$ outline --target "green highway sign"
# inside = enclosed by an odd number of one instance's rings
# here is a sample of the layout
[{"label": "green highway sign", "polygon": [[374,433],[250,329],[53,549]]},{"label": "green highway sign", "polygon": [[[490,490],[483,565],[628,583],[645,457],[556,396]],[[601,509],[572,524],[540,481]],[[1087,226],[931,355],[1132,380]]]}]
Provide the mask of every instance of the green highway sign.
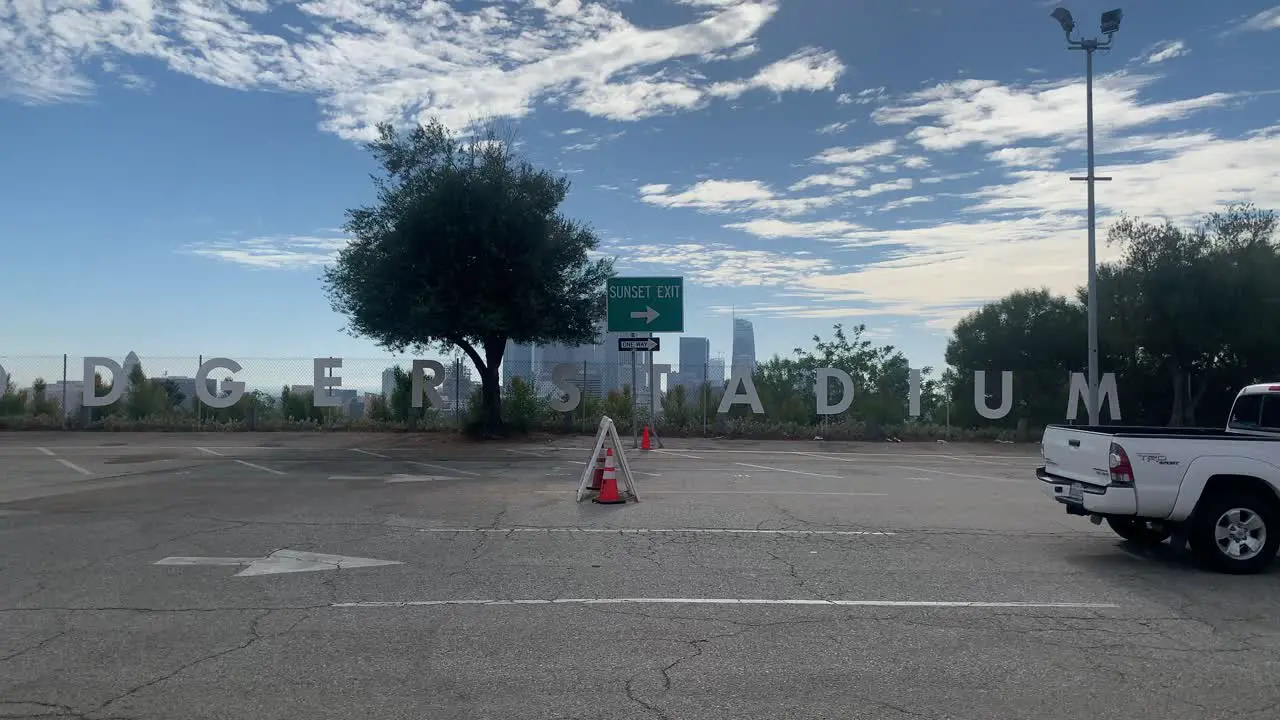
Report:
[{"label": "green highway sign", "polygon": [[612,332],[683,332],[683,277],[615,277],[607,280],[607,331]]}]

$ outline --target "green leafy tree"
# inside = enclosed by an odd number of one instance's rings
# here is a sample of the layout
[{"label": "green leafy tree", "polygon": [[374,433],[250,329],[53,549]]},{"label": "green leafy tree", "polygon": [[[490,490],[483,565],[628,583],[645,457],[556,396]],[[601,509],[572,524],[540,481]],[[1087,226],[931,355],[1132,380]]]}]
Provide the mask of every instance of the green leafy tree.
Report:
[{"label": "green leafy tree", "polygon": [[[1106,336],[1114,357],[1107,358],[1131,376],[1164,377],[1164,394],[1168,425],[1194,424],[1201,402],[1212,389],[1218,398],[1262,375],[1275,371],[1280,344],[1271,328],[1280,317],[1276,278],[1280,268],[1276,214],[1247,205],[1230,205],[1223,211],[1209,214],[1193,228],[1179,228],[1171,223],[1153,224],[1125,216],[1109,230],[1108,241],[1121,246],[1121,260],[1099,269],[1099,308],[1108,307]],[[1224,406],[1215,414],[1226,415]]]},{"label": "green leafy tree", "polygon": [[[966,316],[955,327],[946,349],[945,361],[957,371],[949,377],[952,422],[966,426],[989,424],[1012,427],[1020,424],[1032,428],[1062,420],[1071,372],[1082,372],[1085,366],[1086,322],[1084,307],[1071,299],[1054,295],[1047,289],[1017,291]],[[1014,405],[1006,417],[996,421],[985,420],[974,410],[974,372],[986,371],[986,398],[988,406],[997,407],[1002,404],[1000,372],[1008,370],[1014,373]]]},{"label": "green leafy tree", "polygon": [[558,209],[570,190],[568,181],[538,169],[514,155],[511,144],[491,129],[471,139],[461,139],[436,121],[401,135],[389,124],[379,125],[379,138],[368,146],[383,171],[374,180],[378,193],[377,205],[349,210],[345,228],[354,238],[323,276],[333,308],[348,318],[348,331],[393,351],[460,348],[475,366],[481,378],[481,401],[475,429],[494,434],[503,429],[499,368],[508,342],[586,344],[596,340],[595,322],[603,315],[603,284],[613,271],[610,259],[591,259],[599,241],[592,229],[564,217]]}]

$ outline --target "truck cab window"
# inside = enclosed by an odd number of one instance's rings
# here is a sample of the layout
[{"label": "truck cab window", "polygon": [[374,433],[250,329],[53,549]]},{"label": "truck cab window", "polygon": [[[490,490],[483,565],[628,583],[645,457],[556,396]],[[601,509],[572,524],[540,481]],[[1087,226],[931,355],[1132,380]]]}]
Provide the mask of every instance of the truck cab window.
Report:
[{"label": "truck cab window", "polygon": [[[1263,395],[1244,395],[1239,397],[1233,406],[1228,427],[1242,429],[1253,429],[1259,427],[1263,409]],[[1276,403],[1271,413],[1276,414],[1280,409],[1280,403]],[[1280,416],[1276,416],[1276,421],[1280,423]]]},{"label": "truck cab window", "polygon": [[1276,431],[1280,431],[1280,395],[1265,395],[1262,402],[1259,425],[1261,429]]}]

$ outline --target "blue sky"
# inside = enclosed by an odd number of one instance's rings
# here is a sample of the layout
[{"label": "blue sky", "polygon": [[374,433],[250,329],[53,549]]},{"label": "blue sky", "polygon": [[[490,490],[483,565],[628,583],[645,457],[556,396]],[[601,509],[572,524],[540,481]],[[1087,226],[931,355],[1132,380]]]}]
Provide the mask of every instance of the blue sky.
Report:
[{"label": "blue sky", "polygon": [[[950,326],[966,312],[1017,288],[1041,286],[1068,293],[1085,275],[1084,186],[1066,179],[1084,167],[1084,57],[1067,49],[1047,3],[1034,0],[910,0],[904,3],[803,0],[476,0],[465,2],[163,0],[14,0],[0,8],[0,235],[3,239],[3,357],[62,353],[154,357],[384,357],[374,345],[344,336],[320,289],[319,270],[342,240],[343,211],[372,200],[370,157],[361,145],[375,122],[439,119],[460,130],[482,116],[507,118],[531,160],[569,175],[574,185],[564,211],[595,226],[624,274],[684,274],[688,334],[710,336],[714,352],[729,353],[731,309],[755,322],[759,357],[786,352],[836,323],[867,323],[876,339],[903,347],[914,365],[939,365]],[[1185,222],[1230,200],[1280,207],[1280,5],[1253,0],[1160,2],[1129,2],[1113,50],[1095,58],[1099,172],[1116,178],[1098,189],[1100,228],[1121,212]],[[1088,35],[1111,4],[1079,0],[1068,5]],[[674,363],[674,337],[660,358]]]}]

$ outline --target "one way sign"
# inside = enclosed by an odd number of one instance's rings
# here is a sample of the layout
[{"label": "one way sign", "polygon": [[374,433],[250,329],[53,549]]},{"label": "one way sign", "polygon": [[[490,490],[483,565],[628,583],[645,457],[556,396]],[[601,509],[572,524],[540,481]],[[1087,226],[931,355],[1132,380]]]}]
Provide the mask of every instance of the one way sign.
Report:
[{"label": "one way sign", "polygon": [[618,347],[619,351],[644,351],[655,352],[660,350],[660,339],[655,337],[649,338],[618,338]]}]

